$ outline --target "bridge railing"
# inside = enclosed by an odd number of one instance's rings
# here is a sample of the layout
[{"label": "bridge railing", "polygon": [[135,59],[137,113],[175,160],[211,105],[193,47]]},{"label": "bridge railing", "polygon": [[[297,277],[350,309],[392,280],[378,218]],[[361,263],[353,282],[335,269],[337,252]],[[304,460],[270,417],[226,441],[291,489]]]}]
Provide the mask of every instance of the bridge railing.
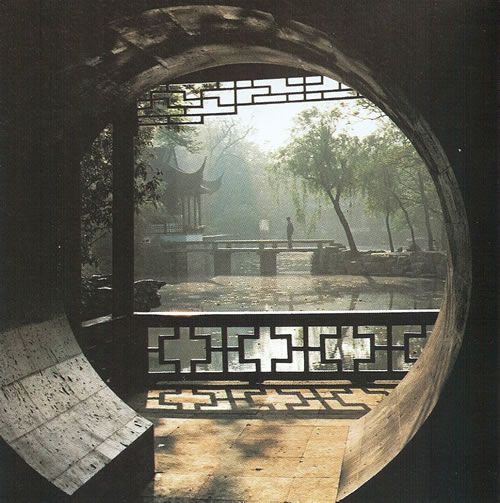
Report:
[{"label": "bridge railing", "polygon": [[195,232],[200,233],[204,230],[204,226],[184,225],[181,223],[177,223],[151,224],[148,228],[148,232],[151,234],[183,234],[191,232]]},{"label": "bridge railing", "polygon": [[[289,242],[285,239],[270,239],[266,240],[262,239],[223,239],[219,240],[213,240],[208,242],[215,248],[222,247],[230,248],[233,246],[242,246],[246,245],[249,247],[257,247],[276,248],[280,245],[286,246]],[[345,246],[330,239],[293,239],[293,245],[309,245],[324,246],[322,245],[335,246],[341,248],[345,248]]]},{"label": "bridge railing", "polygon": [[437,318],[439,310],[412,310],[406,311],[283,312],[193,313],[136,313],[134,317],[135,333],[138,355],[137,360],[146,379],[150,384],[161,381],[243,380],[253,382],[268,380],[332,380],[371,381],[379,379],[401,379],[416,361]]},{"label": "bridge railing", "polygon": [[[201,252],[246,252],[261,252],[263,251],[268,252],[275,251],[276,253],[289,250],[288,244],[287,240],[205,240],[201,241],[196,241],[177,243],[164,243],[163,247],[166,251]],[[339,250],[345,249],[345,246],[332,240],[322,239],[305,239],[301,240],[293,240],[293,249],[290,251],[313,251],[323,249],[325,246]]]}]

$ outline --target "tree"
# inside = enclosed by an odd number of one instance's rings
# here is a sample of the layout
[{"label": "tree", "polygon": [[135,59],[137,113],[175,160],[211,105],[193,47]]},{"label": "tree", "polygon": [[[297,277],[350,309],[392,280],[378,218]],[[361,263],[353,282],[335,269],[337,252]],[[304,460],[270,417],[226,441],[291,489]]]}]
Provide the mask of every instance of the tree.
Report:
[{"label": "tree", "polygon": [[371,214],[383,214],[387,233],[390,251],[395,252],[393,236],[391,226],[391,217],[395,214],[399,207],[394,196],[398,185],[396,170],[390,168],[385,162],[381,162],[381,138],[376,135],[372,135],[363,140],[363,152],[365,159],[362,165],[360,180],[362,192],[365,198],[365,202],[368,210]]},{"label": "tree", "polygon": [[[113,176],[112,163],[112,127],[108,126],[99,134],[92,144],[88,152],[83,156],[80,166],[80,172],[82,196],[81,205],[81,244],[82,264],[98,265],[98,257],[94,250],[94,245],[109,233],[112,222],[112,180]],[[154,199],[158,181],[153,174],[149,178],[147,166],[142,160],[136,163],[136,184],[134,196],[138,205],[145,201]],[[143,130],[138,138],[135,147],[136,153],[140,152],[145,145],[149,144],[151,137],[149,130]]]},{"label": "tree", "polygon": [[397,138],[395,145],[399,155],[399,164],[398,168],[401,187],[400,192],[400,197],[403,202],[406,209],[405,217],[408,221],[411,215],[413,220],[417,223],[422,223],[427,237],[427,248],[431,251],[435,250],[434,241],[434,235],[431,222],[432,200],[435,204],[436,214],[441,214],[437,200],[437,194],[434,186],[426,167],[424,163],[410,142],[398,129],[393,126],[394,134]]},{"label": "tree", "polygon": [[331,203],[346,235],[350,251],[357,253],[358,251],[351,229],[342,207],[344,200],[352,196],[358,188],[358,167],[360,151],[360,143],[358,138],[337,132],[339,123],[343,117],[340,111],[336,108],[323,112],[314,107],[300,113],[296,118],[289,143],[284,147],[278,150],[271,168],[274,175],[285,180],[290,177],[303,182],[302,186],[304,191],[325,196]]},{"label": "tree", "polygon": [[410,142],[394,124],[387,124],[375,133],[367,137],[363,142],[363,149],[365,161],[363,165],[362,178],[363,191],[368,208],[375,213],[380,213],[385,215],[387,229],[391,251],[393,251],[392,235],[389,220],[399,209],[409,230],[413,249],[417,249],[414,220],[418,219],[422,213],[428,241],[428,250],[434,250],[434,240],[431,219],[432,211],[439,215],[439,210],[433,207],[431,201],[436,201],[436,194],[430,177],[423,162]]},{"label": "tree", "polygon": [[[89,150],[81,160],[81,175],[82,202],[81,211],[81,251],[83,264],[97,265],[99,261],[99,255],[94,248],[98,241],[109,235],[112,223],[112,192],[113,188],[112,151],[113,147],[112,134],[112,125],[103,130],[94,141]],[[149,163],[150,159],[147,149],[154,141],[169,145],[181,144],[189,148],[196,148],[196,140],[188,126],[180,127],[157,128],[147,127],[140,128],[134,144],[135,158],[135,178],[134,201],[137,213],[146,205],[158,207],[162,193],[163,181],[158,173],[153,171]]]},{"label": "tree", "polygon": [[236,235],[242,237],[254,237],[258,229],[259,215],[255,189],[252,180],[252,171],[255,167],[255,160],[260,158],[261,154],[257,147],[247,139],[251,129],[233,118],[224,118],[204,125],[200,135],[202,145],[201,150],[206,159],[206,169],[212,178],[224,173],[221,189],[211,196],[208,196],[204,202],[208,228],[208,232]]},{"label": "tree", "polygon": [[[152,138],[152,144],[160,146],[169,149],[173,149],[179,147],[185,148],[190,152],[194,152],[200,149],[200,143],[195,132],[195,126],[190,125],[182,126],[176,126],[170,125],[168,126],[162,126],[150,127]],[[140,130],[146,130],[149,128],[142,128]]]},{"label": "tree", "polygon": [[203,149],[205,150],[208,164],[216,168],[221,164],[225,164],[227,156],[238,156],[241,152],[241,146],[248,135],[252,131],[252,127],[242,127],[239,121],[232,118],[228,118],[211,125],[205,125],[202,136],[203,142]]},{"label": "tree", "polygon": [[423,176],[419,169],[416,173],[418,183],[418,187],[419,193],[421,200],[424,213],[426,230],[428,239],[428,250],[433,251],[434,249],[434,240],[430,218],[430,212],[428,200],[424,185]]}]

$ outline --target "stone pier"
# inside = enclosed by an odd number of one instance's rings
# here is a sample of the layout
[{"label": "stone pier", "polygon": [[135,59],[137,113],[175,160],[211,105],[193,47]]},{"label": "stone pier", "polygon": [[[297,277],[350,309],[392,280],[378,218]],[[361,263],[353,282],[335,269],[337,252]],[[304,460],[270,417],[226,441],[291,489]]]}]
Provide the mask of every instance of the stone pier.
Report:
[{"label": "stone pier", "polygon": [[232,251],[229,249],[217,249],[213,251],[214,261],[214,275],[217,276],[231,275],[231,255]]},{"label": "stone pier", "polygon": [[260,260],[260,274],[263,276],[273,276],[277,274],[277,252],[272,249],[266,249],[262,248],[259,252]]}]

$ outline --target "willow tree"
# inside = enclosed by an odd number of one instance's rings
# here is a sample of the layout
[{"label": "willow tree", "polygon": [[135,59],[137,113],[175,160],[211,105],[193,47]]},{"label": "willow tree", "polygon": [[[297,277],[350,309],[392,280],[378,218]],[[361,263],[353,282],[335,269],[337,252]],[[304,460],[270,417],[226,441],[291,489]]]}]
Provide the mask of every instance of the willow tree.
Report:
[{"label": "willow tree", "polygon": [[368,208],[375,212],[385,215],[389,241],[392,239],[389,218],[400,210],[410,234],[413,249],[417,249],[414,220],[422,212],[428,243],[428,250],[434,250],[434,240],[431,220],[432,212],[439,216],[439,210],[435,210],[433,203],[436,197],[432,182],[423,162],[410,142],[398,128],[392,124],[388,124],[374,134],[364,139],[363,144],[364,160],[361,181]]},{"label": "willow tree", "polygon": [[399,189],[398,174],[396,170],[391,168],[386,162],[381,162],[381,155],[384,151],[381,147],[381,139],[379,135],[371,135],[363,140],[363,149],[364,161],[362,165],[360,180],[360,184],[367,209],[372,215],[383,215],[388,239],[389,247],[391,252],[395,251],[393,236],[391,219],[400,207],[396,200],[395,195]]},{"label": "willow tree", "polygon": [[[332,205],[345,233],[350,250],[357,253],[358,250],[349,223],[344,212],[343,205],[346,200],[353,196],[359,187],[357,178],[360,149],[360,144],[357,138],[339,132],[342,119],[342,114],[338,109],[333,109],[324,112],[314,108],[303,111],[296,116],[288,144],[277,151],[270,169],[274,175],[283,180],[287,180],[291,178],[295,181],[300,181],[304,191],[326,197]],[[297,183],[291,186],[297,187]]]}]

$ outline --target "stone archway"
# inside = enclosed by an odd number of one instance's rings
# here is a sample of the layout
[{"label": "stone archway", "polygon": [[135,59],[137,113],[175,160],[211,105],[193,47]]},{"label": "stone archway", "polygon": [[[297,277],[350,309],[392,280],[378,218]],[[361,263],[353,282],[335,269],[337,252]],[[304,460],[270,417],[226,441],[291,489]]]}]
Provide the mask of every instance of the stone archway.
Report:
[{"label": "stone archway", "polygon": [[[466,318],[470,286],[470,259],[465,212],[451,166],[431,129],[394,86],[348,55],[340,52],[326,35],[307,26],[292,22],[279,26],[271,14],[230,7],[198,7],[194,9],[187,7],[151,10],[134,17],[115,20],[110,26],[122,48],[120,54],[94,67],[95,77],[84,86],[98,90],[96,95],[79,94],[78,99],[100,103],[88,109],[94,112],[94,135],[115,107],[130,103],[143,92],[161,82],[175,79],[185,74],[222,65],[249,63],[272,64],[298,68],[335,78],[355,88],[374,102],[394,120],[412,141],[426,162],[435,183],[442,204],[450,247],[449,271],[446,296],[438,322],[422,356],[407,377],[385,401],[351,429],[341,477],[339,493],[341,499],[354,491],[373,476],[401,451],[432,411],[459,349]],[[148,64],[134,73],[139,55],[148,59]]]},{"label": "stone archway", "polygon": [[[354,87],[373,101],[392,117],[412,141],[426,162],[436,184],[443,208],[451,250],[446,298],[438,323],[419,362],[400,385],[379,407],[366,416],[350,434],[341,480],[340,496],[344,497],[354,491],[378,472],[407,444],[432,410],[453,364],[460,345],[465,322],[470,290],[470,260],[467,225],[463,205],[451,166],[430,127],[392,83],[351,56],[338,50],[330,37],[305,25],[288,20],[283,24],[277,23],[271,14],[239,8],[198,6],[151,10],[138,15],[114,20],[106,28],[106,36],[114,41],[114,45],[99,56],[70,65],[53,79],[60,91],[57,111],[52,110],[47,122],[53,138],[51,145],[66,158],[74,158],[123,105],[131,104],[138,95],[159,82],[175,78],[190,72],[223,65],[241,63],[259,63],[297,67],[336,78]],[[69,184],[79,173],[65,167]],[[66,148],[68,142],[72,142],[69,153]],[[369,451],[369,458],[361,458]]]}]

